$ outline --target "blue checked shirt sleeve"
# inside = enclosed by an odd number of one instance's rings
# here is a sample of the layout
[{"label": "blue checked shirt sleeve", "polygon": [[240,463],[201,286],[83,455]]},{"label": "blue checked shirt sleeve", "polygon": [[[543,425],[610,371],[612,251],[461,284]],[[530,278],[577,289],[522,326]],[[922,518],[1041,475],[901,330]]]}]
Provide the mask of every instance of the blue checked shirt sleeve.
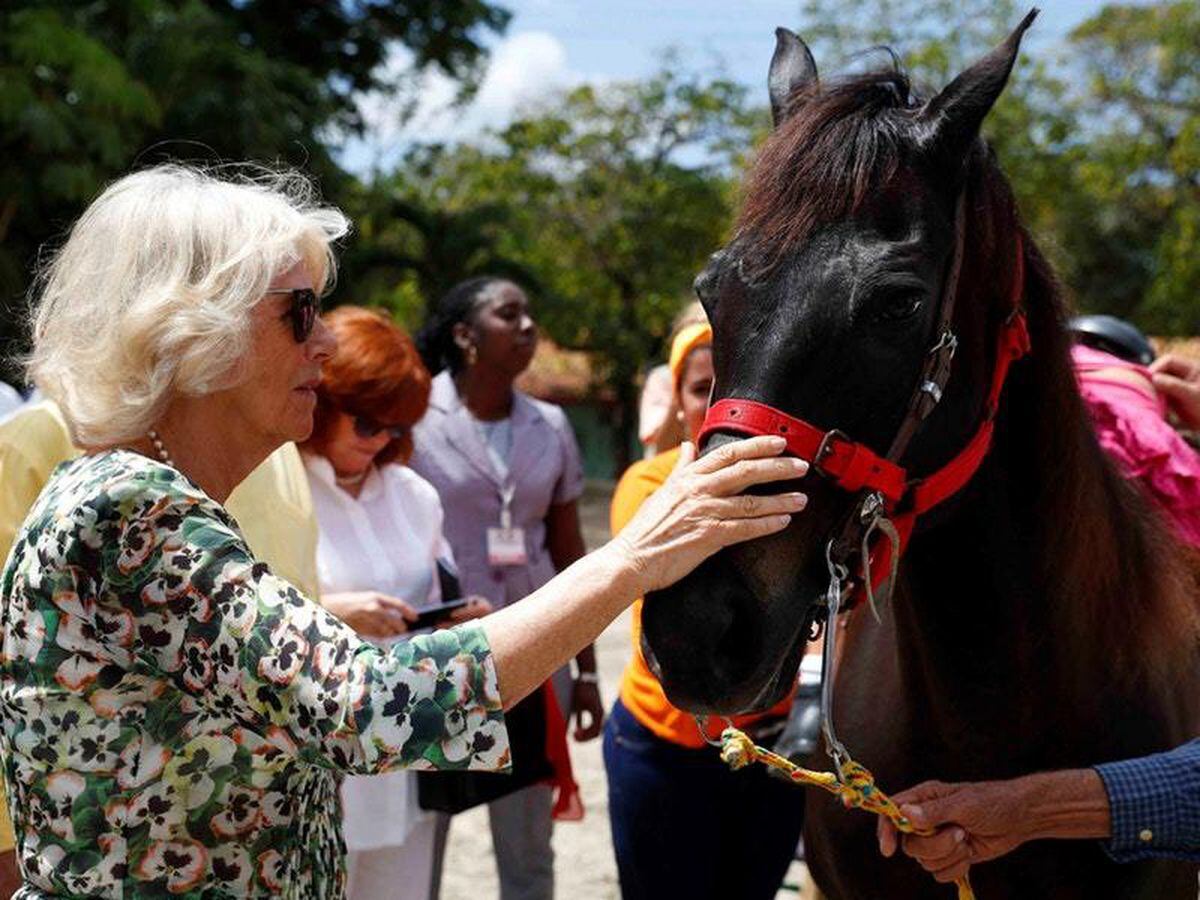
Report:
[{"label": "blue checked shirt sleeve", "polygon": [[1103,781],[1110,802],[1112,837],[1104,846],[1107,853],[1117,862],[1128,862],[1158,857],[1200,861],[1200,738],[1170,751],[1135,759],[1095,766]]}]

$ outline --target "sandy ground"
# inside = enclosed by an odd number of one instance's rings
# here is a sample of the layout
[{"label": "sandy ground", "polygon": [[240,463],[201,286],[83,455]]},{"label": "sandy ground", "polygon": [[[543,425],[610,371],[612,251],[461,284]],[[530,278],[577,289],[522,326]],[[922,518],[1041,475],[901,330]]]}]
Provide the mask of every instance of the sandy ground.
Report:
[{"label": "sandy ground", "polygon": [[[587,812],[583,821],[556,824],[553,840],[555,855],[556,896],[562,900],[619,900],[620,894],[608,822],[606,782],[601,753],[601,740],[571,744],[572,760]],[[441,900],[484,900],[498,897],[498,885],[486,811],[482,806],[453,818],[446,856]],[[631,653],[629,637],[629,616],[628,612],[611,625],[596,642],[601,685],[606,705],[614,700],[621,673]],[[590,483],[580,508],[588,547],[596,547],[608,537],[607,516],[611,485]],[[809,900],[803,864],[795,863],[778,898]]]}]

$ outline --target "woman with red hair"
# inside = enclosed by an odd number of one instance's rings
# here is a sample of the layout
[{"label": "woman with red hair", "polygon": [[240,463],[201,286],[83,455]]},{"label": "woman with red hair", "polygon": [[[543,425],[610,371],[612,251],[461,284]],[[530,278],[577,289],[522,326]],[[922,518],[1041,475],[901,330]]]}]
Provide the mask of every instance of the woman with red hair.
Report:
[{"label": "woman with red hair", "polygon": [[[439,561],[450,562],[448,546],[442,536],[443,508],[433,487],[405,465],[413,450],[411,427],[425,414],[431,380],[409,336],[381,313],[345,305],[323,317],[338,341],[337,353],[323,366],[312,435],[303,448],[320,533],[317,564],[323,605],[363,636],[381,643],[403,638],[419,612],[442,602],[437,571]],[[350,900],[389,898],[424,900],[431,895],[437,827],[436,816],[418,809],[415,775],[400,771],[374,776],[349,776],[342,789]],[[468,605],[447,615],[447,623],[478,617],[492,609],[484,599],[472,598]]]}]

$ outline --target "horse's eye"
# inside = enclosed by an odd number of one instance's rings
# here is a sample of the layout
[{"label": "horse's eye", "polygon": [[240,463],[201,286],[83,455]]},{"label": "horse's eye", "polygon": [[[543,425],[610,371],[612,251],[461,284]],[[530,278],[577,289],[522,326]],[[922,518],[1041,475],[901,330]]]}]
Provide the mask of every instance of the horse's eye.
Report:
[{"label": "horse's eye", "polygon": [[876,315],[879,320],[894,323],[903,321],[915,315],[921,308],[923,301],[922,295],[909,291],[899,291],[889,294],[881,299]]}]

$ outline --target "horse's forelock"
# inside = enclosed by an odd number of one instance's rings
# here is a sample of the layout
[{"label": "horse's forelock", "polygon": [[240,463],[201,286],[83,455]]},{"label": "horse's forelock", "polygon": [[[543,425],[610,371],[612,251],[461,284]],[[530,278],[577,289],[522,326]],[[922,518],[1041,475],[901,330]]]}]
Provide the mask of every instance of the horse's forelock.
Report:
[{"label": "horse's forelock", "polygon": [[751,244],[749,249],[759,257],[778,258],[824,225],[852,216],[870,195],[888,183],[903,164],[912,143],[908,127],[915,104],[911,81],[903,71],[897,67],[804,86],[790,98],[787,117],[764,143],[747,178],[737,230]]}]

